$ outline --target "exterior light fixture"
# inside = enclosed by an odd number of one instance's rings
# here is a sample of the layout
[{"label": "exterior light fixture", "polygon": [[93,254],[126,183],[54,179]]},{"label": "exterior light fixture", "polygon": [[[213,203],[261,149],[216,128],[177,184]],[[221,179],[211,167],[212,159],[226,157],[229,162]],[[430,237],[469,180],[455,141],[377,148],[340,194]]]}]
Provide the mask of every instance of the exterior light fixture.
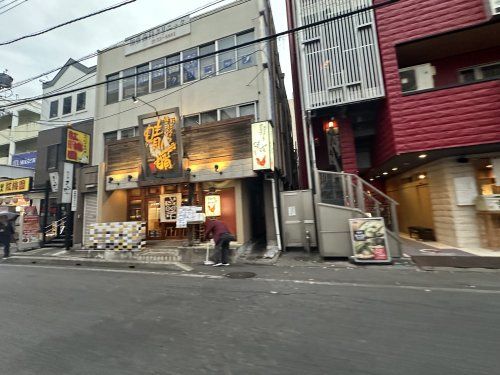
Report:
[{"label": "exterior light fixture", "polygon": [[425,174],[421,174],[417,177],[422,180],[426,178],[426,175]]},{"label": "exterior light fixture", "polygon": [[394,167],[393,169],[392,167],[392,171],[397,171],[398,169],[398,167]]},{"label": "exterior light fixture", "polygon": [[214,170],[217,174],[218,173],[222,175],[223,172],[219,170],[219,166],[220,165],[216,164],[214,166]]},{"label": "exterior light fixture", "polygon": [[376,178],[380,178],[380,175],[377,175]]},{"label": "exterior light fixture", "polygon": [[491,164],[487,165],[486,164],[486,168],[490,168],[489,169],[493,168],[493,165]]},{"label": "exterior light fixture", "polygon": [[113,177],[109,177],[108,180],[109,183],[111,183],[115,180],[114,179]]},{"label": "exterior light fixture", "polygon": [[155,107],[149,103],[135,96],[131,96],[133,97],[131,98],[134,104],[138,103],[139,101],[148,106],[154,109],[155,111],[156,116],[159,117],[158,111],[157,111],[156,107]]},{"label": "exterior light fixture", "polygon": [[133,176],[129,174],[127,177],[129,182],[133,179]]},{"label": "exterior light fixture", "polygon": [[421,159],[425,159],[427,156],[427,154],[420,154],[418,157]]},{"label": "exterior light fixture", "polygon": [[385,175],[388,175],[388,172],[384,172],[381,174]]},{"label": "exterior light fixture", "polygon": [[374,181],[374,178],[370,178],[370,181]]},{"label": "exterior light fixture", "polygon": [[339,129],[338,123],[334,117],[333,117],[324,123],[323,128],[324,132],[327,133],[332,133],[337,134]]}]

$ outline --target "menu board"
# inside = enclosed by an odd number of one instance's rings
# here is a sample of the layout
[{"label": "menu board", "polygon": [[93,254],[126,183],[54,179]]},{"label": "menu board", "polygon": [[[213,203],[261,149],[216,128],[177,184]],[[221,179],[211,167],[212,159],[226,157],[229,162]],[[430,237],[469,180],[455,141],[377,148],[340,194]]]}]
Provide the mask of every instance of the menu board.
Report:
[{"label": "menu board", "polygon": [[203,208],[196,206],[182,206],[178,208],[177,215],[176,228],[187,228],[187,224],[194,224],[201,223],[205,221],[205,215],[200,212]]},{"label": "menu board", "polygon": [[380,217],[376,217],[374,218],[367,218],[349,219],[350,232],[353,249],[353,258],[356,263],[386,263],[391,262],[391,256],[389,251],[386,231],[384,219]]}]

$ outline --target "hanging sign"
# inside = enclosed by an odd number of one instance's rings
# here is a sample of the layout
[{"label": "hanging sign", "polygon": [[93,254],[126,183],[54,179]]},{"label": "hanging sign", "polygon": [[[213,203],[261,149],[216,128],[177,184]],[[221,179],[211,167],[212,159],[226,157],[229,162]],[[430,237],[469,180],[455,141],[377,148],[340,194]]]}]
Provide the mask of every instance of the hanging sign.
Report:
[{"label": "hanging sign", "polygon": [[205,196],[205,213],[207,217],[217,217],[221,216],[221,200],[220,195],[209,195]]},{"label": "hanging sign", "polygon": [[349,219],[350,232],[353,249],[353,258],[355,262],[362,263],[387,263],[391,262],[391,256],[389,251],[386,231],[384,219],[380,217],[376,217],[374,218],[367,218]]},{"label": "hanging sign", "polygon": [[15,166],[27,168],[31,169],[35,169],[36,164],[37,152],[36,151],[32,152],[31,152],[16,154],[12,156],[12,165]]},{"label": "hanging sign", "polygon": [[66,160],[69,161],[78,163],[87,164],[90,162],[90,135],[73,129],[68,128],[67,131],[66,154]]},{"label": "hanging sign", "polygon": [[143,126],[143,136],[145,151],[147,174],[178,174],[180,165],[179,149],[177,139],[177,129],[178,123],[176,114],[171,113],[154,120],[154,122],[146,122]]},{"label": "hanging sign", "polygon": [[73,182],[73,169],[74,165],[71,163],[64,163],[63,174],[61,193],[61,203],[71,203]]},{"label": "hanging sign", "polygon": [[178,193],[174,194],[168,194],[160,195],[160,222],[168,222],[172,223],[177,221],[177,215],[178,209],[181,205],[182,201],[182,193]]},{"label": "hanging sign", "polygon": [[149,30],[133,37],[125,39],[125,55],[129,55],[154,46],[176,39],[182,36],[187,35],[191,32],[191,26],[190,28],[191,21],[189,16],[183,17],[165,24]]},{"label": "hanging sign", "polygon": [[30,190],[30,179],[29,177],[27,178],[13,179],[4,181],[0,181],[0,194],[8,194],[25,192]]},{"label": "hanging sign", "polygon": [[78,203],[78,190],[74,189],[72,190],[71,207],[71,211],[73,212],[77,211]]},{"label": "hanging sign", "polygon": [[49,177],[51,189],[52,192],[58,192],[59,182],[59,173],[57,172],[50,172],[49,175]]},{"label": "hanging sign", "polygon": [[253,123],[251,128],[252,132],[252,149],[253,169],[254,171],[265,170],[274,170],[274,151],[273,128],[270,122],[265,122]]}]

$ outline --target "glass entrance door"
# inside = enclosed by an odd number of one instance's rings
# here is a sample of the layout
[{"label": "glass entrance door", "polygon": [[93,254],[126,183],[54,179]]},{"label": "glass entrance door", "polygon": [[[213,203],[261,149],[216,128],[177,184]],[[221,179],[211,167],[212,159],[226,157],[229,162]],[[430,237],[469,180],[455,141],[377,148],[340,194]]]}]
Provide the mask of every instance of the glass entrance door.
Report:
[{"label": "glass entrance door", "polygon": [[147,215],[147,239],[152,240],[158,240],[163,239],[163,234],[161,229],[160,218],[160,204],[159,199],[148,199],[146,203]]}]

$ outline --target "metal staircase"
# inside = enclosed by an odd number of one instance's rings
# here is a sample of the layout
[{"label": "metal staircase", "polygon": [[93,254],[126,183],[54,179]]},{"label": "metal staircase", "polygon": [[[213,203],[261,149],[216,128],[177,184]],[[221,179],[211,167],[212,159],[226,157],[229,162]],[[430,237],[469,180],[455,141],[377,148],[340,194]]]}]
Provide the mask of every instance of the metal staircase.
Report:
[{"label": "metal staircase", "polygon": [[386,225],[390,250],[393,257],[401,257],[401,251],[397,213],[397,207],[398,203],[378,189],[355,174],[332,172],[316,170],[315,175],[316,192],[315,197],[319,248],[323,256],[340,257],[350,256],[351,242],[348,223],[348,219],[364,217],[383,217]]}]

